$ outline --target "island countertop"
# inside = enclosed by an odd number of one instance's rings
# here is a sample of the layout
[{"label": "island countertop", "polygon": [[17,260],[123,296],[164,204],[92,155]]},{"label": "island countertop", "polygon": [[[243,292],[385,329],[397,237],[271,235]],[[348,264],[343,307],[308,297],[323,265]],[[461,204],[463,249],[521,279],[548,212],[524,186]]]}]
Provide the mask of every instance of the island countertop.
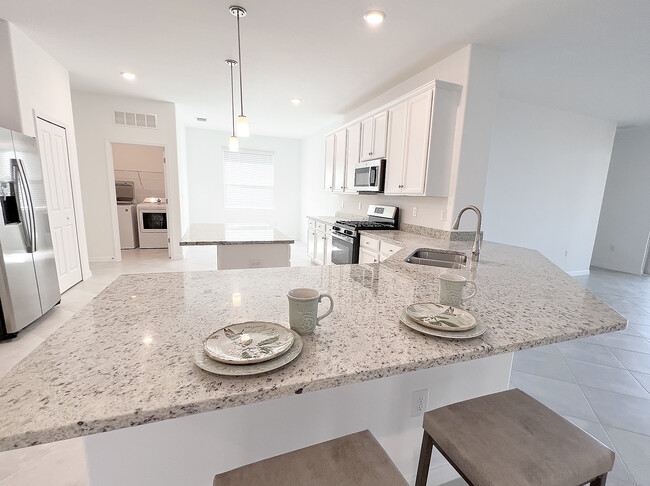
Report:
[{"label": "island countertop", "polygon": [[[489,328],[482,337],[464,341],[429,338],[399,324],[398,313],[408,303],[438,299],[437,275],[451,270],[407,264],[402,260],[416,248],[424,246],[469,252],[472,243],[437,240],[401,232],[373,232],[376,236],[400,243],[402,250],[379,264],[123,275],[42,344],[0,381],[0,451],[76,437],[363,381],[624,329],[625,319],[534,250],[484,242],[480,262],[462,270],[450,271],[474,279],[479,291],[467,306]],[[192,351],[209,333],[229,323],[256,320],[274,321],[288,325],[287,290],[298,287],[312,287],[332,294],[335,304],[332,314],[324,319],[314,335],[305,337],[302,355],[283,368],[260,376],[238,378],[214,376],[193,365]]]},{"label": "island countertop", "polygon": [[180,241],[180,246],[207,245],[232,245],[255,244],[293,244],[295,241],[271,226],[265,225],[255,225],[224,223],[192,223]]}]

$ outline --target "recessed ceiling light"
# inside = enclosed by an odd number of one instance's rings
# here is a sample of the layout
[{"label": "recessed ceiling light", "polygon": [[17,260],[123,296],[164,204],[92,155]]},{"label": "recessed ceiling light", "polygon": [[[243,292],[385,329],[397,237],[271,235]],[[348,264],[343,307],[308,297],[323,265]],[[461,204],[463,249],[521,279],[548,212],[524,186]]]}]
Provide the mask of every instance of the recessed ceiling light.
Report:
[{"label": "recessed ceiling light", "polygon": [[301,104],[302,100],[303,99],[296,97],[293,98],[292,97],[290,101],[295,105]]},{"label": "recessed ceiling light", "polygon": [[384,12],[380,11],[369,11],[364,14],[363,18],[368,24],[375,25],[381,24],[384,20],[385,16]]},{"label": "recessed ceiling light", "polygon": [[121,72],[121,74],[123,78],[131,81],[135,80],[136,76],[134,73],[128,72]]}]

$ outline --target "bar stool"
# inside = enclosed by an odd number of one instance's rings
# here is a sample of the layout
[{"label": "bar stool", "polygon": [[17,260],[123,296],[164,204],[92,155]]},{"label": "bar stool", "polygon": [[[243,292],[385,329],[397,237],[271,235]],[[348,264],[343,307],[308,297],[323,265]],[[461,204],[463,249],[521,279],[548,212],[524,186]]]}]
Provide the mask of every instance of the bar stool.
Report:
[{"label": "bar stool", "polygon": [[607,473],[612,469],[614,462],[614,453],[598,441],[520,390],[514,389],[450,405],[425,413],[423,423],[424,433],[415,486],[426,486],[433,445],[444,456],[468,484],[476,486],[523,486],[532,485],[559,486],[580,486],[586,484],[593,486],[605,486]]},{"label": "bar stool", "polygon": [[360,432],[280,455],[219,474],[214,477],[213,486],[245,486],[253,485],[276,486],[324,486],[339,485],[362,486],[404,486],[408,485],[389,457],[371,433],[366,430]]}]

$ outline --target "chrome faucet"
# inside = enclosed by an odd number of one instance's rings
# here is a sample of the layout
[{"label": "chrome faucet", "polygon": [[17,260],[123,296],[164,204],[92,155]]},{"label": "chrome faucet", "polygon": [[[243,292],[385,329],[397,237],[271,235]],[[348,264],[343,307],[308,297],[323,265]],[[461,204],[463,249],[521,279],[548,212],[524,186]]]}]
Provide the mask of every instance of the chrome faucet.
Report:
[{"label": "chrome faucet", "polygon": [[477,217],[477,225],[474,243],[473,246],[471,259],[476,262],[479,260],[480,248],[480,238],[482,218],[481,211],[477,207],[472,205],[468,205],[460,210],[453,224],[452,229],[458,230],[461,217],[466,210],[472,210],[476,213]]}]

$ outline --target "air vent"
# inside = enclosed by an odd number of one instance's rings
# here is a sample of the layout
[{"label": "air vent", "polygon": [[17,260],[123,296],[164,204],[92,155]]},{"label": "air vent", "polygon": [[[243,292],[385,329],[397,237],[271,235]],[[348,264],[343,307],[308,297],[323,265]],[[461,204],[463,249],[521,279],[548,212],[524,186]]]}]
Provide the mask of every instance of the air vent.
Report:
[{"label": "air vent", "polygon": [[199,122],[207,122],[207,118],[205,117],[196,117],[196,120]]},{"label": "air vent", "polygon": [[120,125],[132,127],[146,128],[150,128],[154,129],[157,128],[157,115],[153,114],[134,113],[132,112],[114,111],[114,122],[116,125]]}]

